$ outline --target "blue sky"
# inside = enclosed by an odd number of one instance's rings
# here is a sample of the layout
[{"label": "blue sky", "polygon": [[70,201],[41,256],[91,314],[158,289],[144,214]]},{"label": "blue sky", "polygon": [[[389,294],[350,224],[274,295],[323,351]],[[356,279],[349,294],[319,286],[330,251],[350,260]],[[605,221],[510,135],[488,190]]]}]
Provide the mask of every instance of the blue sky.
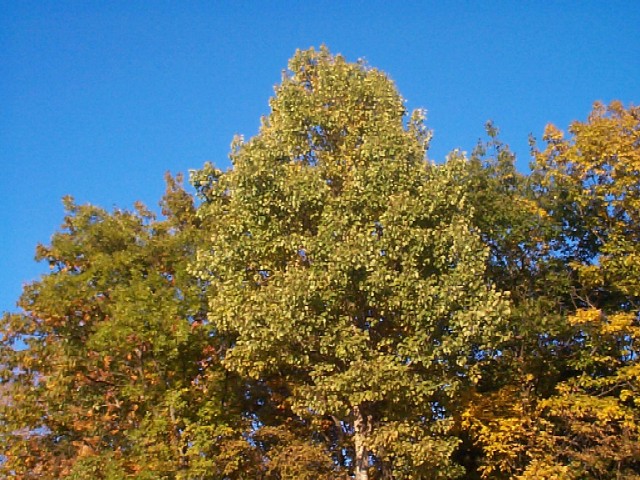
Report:
[{"label": "blue sky", "polygon": [[350,60],[361,58],[390,74],[410,108],[425,107],[435,135],[429,157],[440,161],[454,147],[469,151],[482,135],[484,123],[491,118],[501,130],[503,139],[518,153],[520,169],[525,170],[529,161],[527,139],[530,132],[539,137],[547,121],[564,128],[572,120],[586,118],[593,101],[618,99],[627,104],[640,102],[640,1],[535,2],[531,1],[408,1],[154,2],[37,1],[0,0],[0,252],[0,311],[12,310],[23,285],[47,270],[33,261],[35,244],[47,242],[64,217],[60,197],[71,193],[79,203],[89,202],[110,209],[114,207],[128,208],[138,199],[155,208],[164,189],[163,172],[184,172],[210,161],[226,169],[230,141],[234,134],[254,135],[283,69],[296,49],[325,44],[335,53],[342,53]]}]

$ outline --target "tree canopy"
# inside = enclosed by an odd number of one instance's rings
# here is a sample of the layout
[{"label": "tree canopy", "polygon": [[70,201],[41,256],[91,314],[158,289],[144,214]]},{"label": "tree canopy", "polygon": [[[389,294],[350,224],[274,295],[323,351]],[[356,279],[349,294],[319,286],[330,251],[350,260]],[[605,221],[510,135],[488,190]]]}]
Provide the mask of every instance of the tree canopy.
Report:
[{"label": "tree canopy", "polygon": [[124,479],[433,479],[440,478],[640,479],[640,366],[638,357],[640,292],[640,108],[596,103],[587,121],[573,123],[566,134],[548,125],[541,146],[533,144],[531,172],[518,172],[513,153],[489,123],[486,138],[469,156],[455,150],[440,164],[426,157],[431,137],[423,111],[409,112],[390,77],[362,62],[351,63],[323,48],[295,53],[255,137],[232,141],[230,170],[222,171],[209,163],[190,173],[194,196],[183,188],[181,177],[168,177],[159,217],[143,206],[111,212],[65,198],[66,218],[49,245],[37,246],[37,259],[50,264],[51,272],[24,288],[17,313],[5,313],[0,330],[0,473],[11,478]]}]

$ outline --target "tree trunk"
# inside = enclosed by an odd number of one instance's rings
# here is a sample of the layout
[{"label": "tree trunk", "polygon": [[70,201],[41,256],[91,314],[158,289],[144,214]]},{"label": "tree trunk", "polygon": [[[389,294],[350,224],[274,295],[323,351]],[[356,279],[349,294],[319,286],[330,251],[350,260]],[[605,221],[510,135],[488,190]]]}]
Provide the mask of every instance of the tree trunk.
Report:
[{"label": "tree trunk", "polygon": [[353,408],[354,421],[353,419],[354,431],[354,437],[355,455],[354,462],[355,480],[368,480],[368,467],[369,465],[365,439],[367,432],[367,427],[366,422],[359,407],[357,406]]}]

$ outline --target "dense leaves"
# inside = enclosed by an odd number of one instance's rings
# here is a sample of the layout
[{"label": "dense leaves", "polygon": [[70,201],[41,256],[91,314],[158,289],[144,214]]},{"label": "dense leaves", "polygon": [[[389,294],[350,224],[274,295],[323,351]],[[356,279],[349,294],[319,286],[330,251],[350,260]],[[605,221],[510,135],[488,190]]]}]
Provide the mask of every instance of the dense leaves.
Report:
[{"label": "dense leaves", "polygon": [[[133,212],[117,211],[111,215],[96,207],[75,205],[72,199],[65,199],[67,214],[62,231],[53,236],[51,245],[38,247],[37,258],[49,262],[51,274],[26,287],[20,303],[26,314],[5,316],[3,323],[2,375],[9,383],[8,408],[3,409],[2,423],[7,459],[1,467],[19,478],[38,478],[81,477],[102,472],[109,478],[130,473],[173,471],[179,468],[182,460],[185,398],[180,398],[197,372],[196,362],[208,340],[205,334],[194,327],[204,314],[198,285],[183,273],[194,235],[189,223],[193,219],[193,204],[172,179],[175,190],[167,194],[166,205],[185,207],[183,212],[168,211],[170,218],[160,223],[141,205]],[[142,448],[146,443],[154,448]]]},{"label": "dense leaves", "polygon": [[193,271],[209,284],[209,317],[211,328],[236,338],[225,359],[226,368],[253,378],[285,377],[290,394],[285,401],[301,418],[333,418],[356,458],[339,461],[339,452],[333,449],[335,462],[360,478],[392,475],[396,478],[451,477],[457,470],[449,460],[458,441],[448,432],[455,398],[479,377],[479,364],[493,356],[503,336],[503,320],[508,308],[505,297],[487,284],[484,274],[487,251],[470,223],[471,213],[464,187],[455,182],[464,165],[455,159],[440,168],[425,162],[426,135],[418,112],[406,128],[403,122],[405,111],[392,83],[381,73],[322,52],[301,52],[291,62],[290,71],[271,103],[272,111],[257,137],[237,145],[232,159],[234,168],[210,185],[199,215],[210,220],[211,231]]},{"label": "dense leaves", "polygon": [[[523,279],[511,287],[517,313],[521,304],[526,310],[512,329],[518,332],[512,353],[507,349],[497,367],[510,376],[495,375],[485,391],[477,393],[463,419],[463,424],[482,449],[479,470],[485,477],[560,478],[637,478],[640,472],[640,413],[638,399],[639,376],[638,338],[640,325],[637,283],[638,205],[640,138],[640,109],[614,103],[608,107],[596,103],[587,123],[575,122],[570,128],[571,137],[567,138],[553,125],[548,126],[545,133],[546,149],[534,151],[534,169],[517,204],[531,205],[531,197],[540,220],[530,227],[530,240],[519,235],[519,219],[503,238],[515,240],[506,251],[521,252]],[[500,261],[497,280],[510,272],[509,262]],[[520,285],[537,285],[523,296],[517,295]],[[491,239],[495,223],[491,222],[486,231]],[[526,219],[529,215],[525,207],[517,218]]]},{"label": "dense leaves", "polygon": [[37,258],[51,266],[51,272],[24,288],[19,312],[2,316],[0,352],[0,473],[6,478],[137,479],[359,479],[513,478],[604,479],[640,478],[640,366],[638,357],[640,290],[640,109],[597,104],[587,121],[572,123],[567,135],[548,125],[542,147],[534,147],[531,173],[516,171],[515,157],[490,123],[487,138],[468,158],[455,151],[441,165],[426,160],[430,134],[421,111],[409,113],[390,78],[361,62],[353,64],[323,49],[297,52],[277,89],[257,136],[232,142],[232,168],[224,172],[209,164],[190,173],[197,199],[169,176],[160,219],[140,204],[132,211],[107,211],[65,199],[66,220],[47,246],[37,247]]}]

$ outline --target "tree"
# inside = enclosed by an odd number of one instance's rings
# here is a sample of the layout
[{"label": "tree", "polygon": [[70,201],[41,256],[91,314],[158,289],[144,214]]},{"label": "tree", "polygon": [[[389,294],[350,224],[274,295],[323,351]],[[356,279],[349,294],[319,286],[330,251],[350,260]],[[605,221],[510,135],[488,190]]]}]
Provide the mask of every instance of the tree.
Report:
[{"label": "tree", "polygon": [[225,173],[208,164],[191,175],[200,203],[169,175],[160,219],[139,203],[133,211],[108,211],[65,198],[66,219],[48,246],[37,246],[37,258],[50,264],[51,272],[24,288],[20,313],[3,315],[0,325],[0,474],[10,478],[262,480],[354,478],[358,480],[455,478],[602,479],[640,478],[640,246],[640,108],[597,104],[586,122],[573,122],[567,135],[548,125],[542,151],[535,148],[531,175],[517,172],[514,155],[488,123],[488,139],[467,158],[455,150],[440,166],[425,159],[430,137],[422,111],[408,115],[395,86],[384,74],[360,62],[354,64],[323,49],[296,52],[256,137],[232,143],[233,168]]},{"label": "tree", "polygon": [[[0,471],[11,478],[137,479],[275,479],[286,473],[291,478],[329,478],[334,464],[317,461],[317,447],[308,441],[308,429],[294,422],[285,423],[286,415],[272,407],[265,383],[242,378],[223,368],[220,361],[229,342],[227,337],[211,333],[206,316],[205,285],[186,272],[201,240],[205,225],[195,215],[194,198],[182,188],[180,181],[167,176],[167,191],[161,203],[165,219],[159,220],[140,204],[135,211],[108,212],[90,205],[78,206],[69,198],[64,201],[67,211],[62,230],[54,235],[50,246],[38,246],[38,259],[49,263],[52,272],[26,287],[20,301],[24,313],[3,316],[0,354],[2,398],[0,405],[0,440],[4,457]],[[258,417],[271,426],[257,434],[253,425]]]},{"label": "tree", "polygon": [[558,222],[541,207],[537,188],[531,177],[517,171],[515,154],[499,139],[498,130],[490,121],[486,126],[488,141],[477,144],[458,181],[468,189],[469,200],[473,207],[473,221],[490,253],[485,274],[488,282],[494,283],[499,289],[510,292],[511,305],[508,327],[512,337],[501,346],[501,355],[482,367],[482,379],[465,400],[465,409],[458,418],[457,429],[462,442],[456,456],[470,474],[484,478],[512,478],[529,464],[530,440],[536,436],[534,413],[540,400],[552,394],[556,385],[567,373],[567,363],[573,350],[573,332],[561,312],[569,299],[570,276],[560,244],[562,237]]},{"label": "tree", "polygon": [[463,171],[463,162],[455,158],[441,167],[424,161],[429,138],[421,112],[414,112],[407,121],[403,101],[386,75],[361,63],[351,64],[323,49],[296,53],[271,103],[271,114],[263,120],[260,134],[248,141],[236,140],[232,154],[233,169],[225,173],[208,166],[191,176],[204,201],[198,212],[210,229],[192,272],[209,284],[209,319],[212,330],[234,338],[223,361],[227,369],[268,383],[279,378],[285,394],[280,405],[316,429],[316,438],[344,471],[351,471],[357,480],[372,478],[450,478],[463,472],[451,459],[458,442],[450,431],[452,414],[463,391],[478,380],[481,364],[494,356],[505,336],[503,320],[509,310],[507,298],[487,283],[484,275],[487,252],[471,222],[472,210],[456,177]]},{"label": "tree", "polygon": [[[13,478],[172,478],[189,467],[190,428],[207,405],[209,409],[223,390],[224,370],[210,358],[218,343],[202,328],[206,315],[201,285],[186,273],[186,266],[194,252],[198,233],[193,201],[176,180],[168,177],[168,189],[162,203],[167,219],[159,221],[141,204],[132,212],[118,210],[111,214],[93,206],[78,206],[69,198],[65,199],[66,216],[62,230],[54,235],[50,246],[38,246],[37,259],[48,262],[52,273],[26,287],[19,303],[25,313],[3,316],[0,356],[1,374],[9,402],[0,407],[0,440],[5,457],[0,471]],[[224,407],[217,409],[216,425],[225,425]],[[211,389],[210,382],[216,383],[210,398],[203,398],[200,390]],[[206,372],[201,368],[206,360],[211,364]],[[192,388],[192,381],[198,381],[199,388]]]},{"label": "tree", "polygon": [[568,310],[567,321],[574,328],[576,341],[580,345],[570,363],[576,374],[557,386],[556,394],[541,404],[541,414],[545,420],[540,429],[548,434],[549,441],[536,461],[538,465],[565,465],[570,478],[589,476],[600,478],[635,478],[640,475],[640,403],[638,399],[640,388],[638,340],[640,336],[640,174],[640,107],[625,108],[619,101],[606,106],[596,102],[587,122],[573,122],[569,129],[570,139],[551,124],[545,131],[546,148],[536,154],[536,170],[548,214],[561,218],[566,249],[572,252],[569,264],[574,280],[571,292],[572,308]]},{"label": "tree", "polygon": [[[499,171],[489,165],[484,171],[475,170],[469,181],[483,179],[479,197],[499,200],[489,203],[492,215],[481,214],[490,245],[510,245],[505,252],[522,252],[496,258],[519,258],[520,280],[510,274],[509,261],[492,262],[491,277],[499,286],[525,286],[526,298],[519,294],[523,288],[511,288],[514,305],[514,349],[506,348],[495,368],[501,375],[484,375],[493,380],[474,396],[462,422],[481,452],[478,457],[479,470],[485,478],[635,478],[639,474],[638,425],[638,337],[639,333],[637,275],[633,272],[637,262],[638,171],[640,148],[639,109],[614,103],[607,108],[597,103],[587,122],[572,123],[569,139],[551,124],[545,132],[546,149],[535,152],[534,169],[516,198],[510,200],[485,178],[497,178],[491,172]],[[508,205],[514,215],[504,224],[502,205]],[[525,222],[527,209],[537,213],[538,221]],[[532,208],[511,209],[524,203]],[[507,226],[500,235],[500,224]]]}]

